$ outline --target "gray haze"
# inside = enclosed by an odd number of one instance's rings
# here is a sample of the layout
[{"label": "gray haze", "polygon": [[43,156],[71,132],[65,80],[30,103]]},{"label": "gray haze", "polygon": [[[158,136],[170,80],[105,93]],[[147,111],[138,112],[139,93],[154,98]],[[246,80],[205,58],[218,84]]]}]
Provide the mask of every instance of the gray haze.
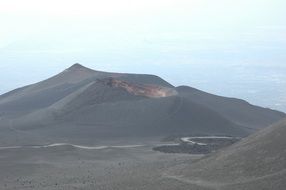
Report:
[{"label": "gray haze", "polygon": [[238,1],[220,0],[216,1],[210,0],[152,0],[140,1],[120,0],[94,1],[88,0],[74,1],[60,0],[52,0],[48,2],[40,2],[36,0],[11,0],[0,2],[0,93],[4,93],[15,88],[41,80],[59,72],[77,62],[94,69],[120,72],[143,73],[149,73],[158,75],[175,85],[186,84],[210,92],[226,96],[242,98],[259,105],[286,111],[286,68],[285,63],[286,38],[285,9],[286,4],[284,0],[242,0]]}]

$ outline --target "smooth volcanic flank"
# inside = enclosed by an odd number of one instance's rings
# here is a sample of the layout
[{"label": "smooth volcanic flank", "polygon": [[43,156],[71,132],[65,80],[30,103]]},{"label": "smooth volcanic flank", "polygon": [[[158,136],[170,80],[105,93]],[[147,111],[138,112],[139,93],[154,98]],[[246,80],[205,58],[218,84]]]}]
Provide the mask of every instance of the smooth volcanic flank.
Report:
[{"label": "smooth volcanic flank", "polygon": [[182,180],[189,181],[194,186],[196,185],[201,186],[198,190],[203,189],[208,185],[214,189],[229,190],[227,189],[238,190],[244,189],[248,190],[267,189],[284,190],[286,185],[286,153],[285,149],[286,143],[286,120],[282,120],[282,121],[258,132],[244,139],[240,142],[220,151],[213,155],[205,158],[193,164],[189,163],[185,163],[182,165],[173,167],[170,171],[170,176],[177,176],[177,180]]}]

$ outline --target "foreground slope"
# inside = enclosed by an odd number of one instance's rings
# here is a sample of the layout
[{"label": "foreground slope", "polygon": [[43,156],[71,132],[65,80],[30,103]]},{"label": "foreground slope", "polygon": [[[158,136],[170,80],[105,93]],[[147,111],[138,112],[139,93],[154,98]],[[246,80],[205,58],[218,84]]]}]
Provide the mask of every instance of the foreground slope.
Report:
[{"label": "foreground slope", "polygon": [[194,164],[185,164],[173,170],[173,174],[168,177],[178,181],[179,181],[202,187],[208,187],[211,189],[244,189],[248,190],[267,189],[284,190],[286,185],[286,138],[285,140],[286,132],[286,120],[284,120],[274,125],[246,138],[240,142]]}]

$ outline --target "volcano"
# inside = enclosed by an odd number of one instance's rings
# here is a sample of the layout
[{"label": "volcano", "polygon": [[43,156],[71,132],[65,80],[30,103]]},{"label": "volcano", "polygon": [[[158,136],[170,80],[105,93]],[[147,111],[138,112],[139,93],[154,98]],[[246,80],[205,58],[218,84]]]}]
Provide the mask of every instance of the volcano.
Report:
[{"label": "volcano", "polygon": [[53,140],[78,141],[92,142],[99,139],[126,138],[135,138],[166,137],[180,135],[184,136],[193,134],[208,135],[227,135],[244,137],[285,117],[284,113],[252,105],[244,100],[223,97],[214,95],[186,86],[175,87],[158,76],[142,74],[115,73],[98,71],[87,68],[79,64],[75,64],[62,72],[44,81],[17,89],[0,96],[0,108],[1,122],[0,126],[2,143],[13,144],[15,138],[22,143],[40,143]]}]

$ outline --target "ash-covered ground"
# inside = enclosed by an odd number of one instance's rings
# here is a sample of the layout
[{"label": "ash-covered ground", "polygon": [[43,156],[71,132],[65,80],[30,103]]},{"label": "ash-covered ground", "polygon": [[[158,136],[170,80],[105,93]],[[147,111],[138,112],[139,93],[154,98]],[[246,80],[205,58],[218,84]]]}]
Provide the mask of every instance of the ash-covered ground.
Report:
[{"label": "ash-covered ground", "polygon": [[32,147],[4,149],[0,150],[0,189],[3,190],[77,190],[130,190],[138,189],[142,190],[159,189],[163,187],[165,189],[186,189],[188,185],[172,180],[165,176],[165,171],[173,165],[200,158],[202,156],[198,156],[183,154],[166,154],[153,151],[152,146],[148,145],[140,147],[119,147],[115,148],[109,147],[101,149],[88,150],[66,145],[67,146],[55,146],[43,148],[30,148]]}]

